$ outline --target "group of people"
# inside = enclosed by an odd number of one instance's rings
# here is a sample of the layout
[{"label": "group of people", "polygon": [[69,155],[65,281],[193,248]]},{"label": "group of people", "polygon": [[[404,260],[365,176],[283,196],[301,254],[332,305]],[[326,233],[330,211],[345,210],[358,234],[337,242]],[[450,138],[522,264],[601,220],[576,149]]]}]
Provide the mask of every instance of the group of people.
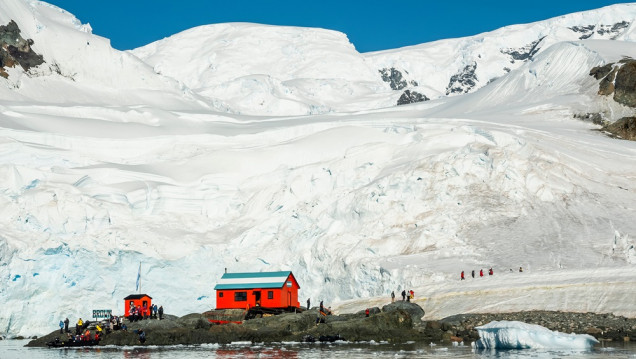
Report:
[{"label": "group of people", "polygon": [[131,300],[129,310],[129,315],[128,319],[132,322],[144,319],[148,319],[152,318],[162,320],[164,310],[162,306],[157,306],[156,304],[148,306],[145,302],[143,307],[138,305],[136,307]]},{"label": "group of people", "polygon": [[81,317],[77,320],[75,328],[75,335],[71,334],[69,327],[69,319],[60,320],[59,324],[60,330],[60,334],[66,333],[69,341],[74,342],[84,342],[94,340],[98,340],[104,335],[116,330],[127,330],[126,324],[123,321],[123,317],[113,316],[102,322],[94,322],[95,326],[95,336],[93,337],[89,327],[92,323],[88,320],[84,321]]},{"label": "group of people", "polygon": [[[461,271],[460,278],[460,280],[465,280],[465,272],[463,271]],[[488,275],[490,276],[494,275],[494,270],[493,272],[492,266],[488,271]],[[484,277],[484,273],[483,269],[480,269],[479,271],[479,275],[480,277]],[[471,274],[472,278],[475,278],[475,270],[472,270]],[[519,272],[523,272],[523,268],[521,267],[519,267]],[[513,272],[512,268],[511,270],[510,268],[510,272]]]},{"label": "group of people", "polygon": [[[414,300],[414,291],[412,290],[408,290],[410,291],[403,290],[401,293],[402,297],[402,301],[406,301],[410,302],[413,298]],[[395,302],[395,293],[393,290],[391,293],[391,301],[392,303]]]},{"label": "group of people", "polygon": [[[460,280],[465,280],[465,272],[463,271],[461,271],[460,278]],[[491,267],[488,271],[488,275],[490,276],[494,275],[494,272],[492,268]],[[480,277],[484,277],[484,273],[483,269],[480,269],[479,271],[479,275]],[[472,278],[475,278],[475,270],[472,270],[471,274]]]},{"label": "group of people", "polygon": [[[460,275],[460,278],[461,280],[465,280],[465,274],[463,270]],[[484,277],[484,273],[483,269],[480,269],[479,271],[479,275],[480,277]],[[488,271],[488,275],[493,275],[494,273],[492,268],[491,267]],[[472,278],[475,278],[475,270],[472,270],[471,273]]]}]

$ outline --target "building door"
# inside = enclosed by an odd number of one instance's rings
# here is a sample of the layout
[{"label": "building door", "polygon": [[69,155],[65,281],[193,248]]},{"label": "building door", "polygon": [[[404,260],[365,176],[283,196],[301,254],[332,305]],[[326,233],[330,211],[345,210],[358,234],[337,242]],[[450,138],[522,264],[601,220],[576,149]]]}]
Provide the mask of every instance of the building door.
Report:
[{"label": "building door", "polygon": [[255,297],[255,305],[257,306],[261,306],[261,291],[254,291],[253,293]]},{"label": "building door", "polygon": [[291,294],[289,291],[287,294],[287,306],[290,307],[291,307],[292,303],[291,305]]}]

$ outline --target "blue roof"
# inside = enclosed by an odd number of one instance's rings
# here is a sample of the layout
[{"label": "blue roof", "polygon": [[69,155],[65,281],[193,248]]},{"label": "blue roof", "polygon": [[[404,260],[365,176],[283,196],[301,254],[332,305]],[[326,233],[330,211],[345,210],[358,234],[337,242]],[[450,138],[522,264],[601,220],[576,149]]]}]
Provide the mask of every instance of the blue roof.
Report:
[{"label": "blue roof", "polygon": [[270,288],[280,288],[284,286],[287,279],[292,273],[291,271],[279,271],[275,272],[257,272],[235,273],[224,273],[214,288],[215,290],[234,289],[247,289]]}]

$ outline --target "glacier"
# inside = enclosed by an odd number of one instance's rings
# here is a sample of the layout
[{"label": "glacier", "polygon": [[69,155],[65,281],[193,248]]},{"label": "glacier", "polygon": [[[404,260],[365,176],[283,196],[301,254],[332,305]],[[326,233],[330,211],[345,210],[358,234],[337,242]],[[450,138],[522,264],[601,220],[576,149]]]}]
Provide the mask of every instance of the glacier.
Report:
[{"label": "glacier", "polygon": [[[64,10],[39,1],[9,0],[0,2],[0,24],[13,19],[47,63],[28,73],[9,67],[7,79],[0,78],[0,279],[0,335],[38,335],[54,330],[61,317],[87,317],[93,308],[123,312],[123,298],[133,292],[140,262],[143,289],[170,314],[181,315],[215,308],[213,286],[223,271],[292,270],[300,285],[300,296],[324,301],[338,312],[350,312],[385,303],[391,292],[412,288],[428,319],[483,311],[561,310],[606,312],[635,317],[636,279],[633,275],[636,222],[636,143],[607,138],[594,124],[572,119],[575,114],[603,111],[618,117],[634,111],[596,94],[597,82],[587,74],[591,67],[620,60],[625,53],[636,53],[633,26],[621,28],[615,39],[596,33],[586,40],[569,26],[619,23],[636,17],[635,4],[625,4],[508,28],[481,35],[368,54],[357,53],[344,34],[323,30],[246,24],[213,25],[194,29],[136,50],[121,53]],[[390,67],[404,69],[431,101],[394,107],[401,93],[382,81],[379,69]],[[458,54],[462,59],[477,58],[476,76],[480,80],[470,93],[443,96],[449,78],[466,65],[448,60]],[[547,34],[532,58],[510,63],[510,54]],[[459,282],[460,271],[494,267],[495,276]],[[195,66],[189,67],[178,55],[179,43]],[[259,48],[252,42],[261,32],[266,46]],[[523,266],[524,274],[509,270]]]},{"label": "glacier", "polygon": [[538,325],[512,321],[493,321],[493,322],[474,328],[479,332],[480,339],[471,344],[473,348],[478,349],[559,349],[590,350],[599,342],[593,336],[586,334],[566,334],[553,331]]}]

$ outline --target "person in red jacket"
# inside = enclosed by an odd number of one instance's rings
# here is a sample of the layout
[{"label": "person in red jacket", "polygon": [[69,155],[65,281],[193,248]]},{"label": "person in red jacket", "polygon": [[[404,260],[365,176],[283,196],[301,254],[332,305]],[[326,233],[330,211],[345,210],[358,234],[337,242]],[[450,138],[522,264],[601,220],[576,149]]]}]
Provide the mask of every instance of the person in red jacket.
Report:
[{"label": "person in red jacket", "polygon": [[489,275],[493,275],[493,270],[491,267],[489,270]]},{"label": "person in red jacket", "polygon": [[480,269],[480,277],[483,277],[483,269]]},{"label": "person in red jacket", "polygon": [[465,280],[464,271],[462,271],[461,274],[461,280]]}]

